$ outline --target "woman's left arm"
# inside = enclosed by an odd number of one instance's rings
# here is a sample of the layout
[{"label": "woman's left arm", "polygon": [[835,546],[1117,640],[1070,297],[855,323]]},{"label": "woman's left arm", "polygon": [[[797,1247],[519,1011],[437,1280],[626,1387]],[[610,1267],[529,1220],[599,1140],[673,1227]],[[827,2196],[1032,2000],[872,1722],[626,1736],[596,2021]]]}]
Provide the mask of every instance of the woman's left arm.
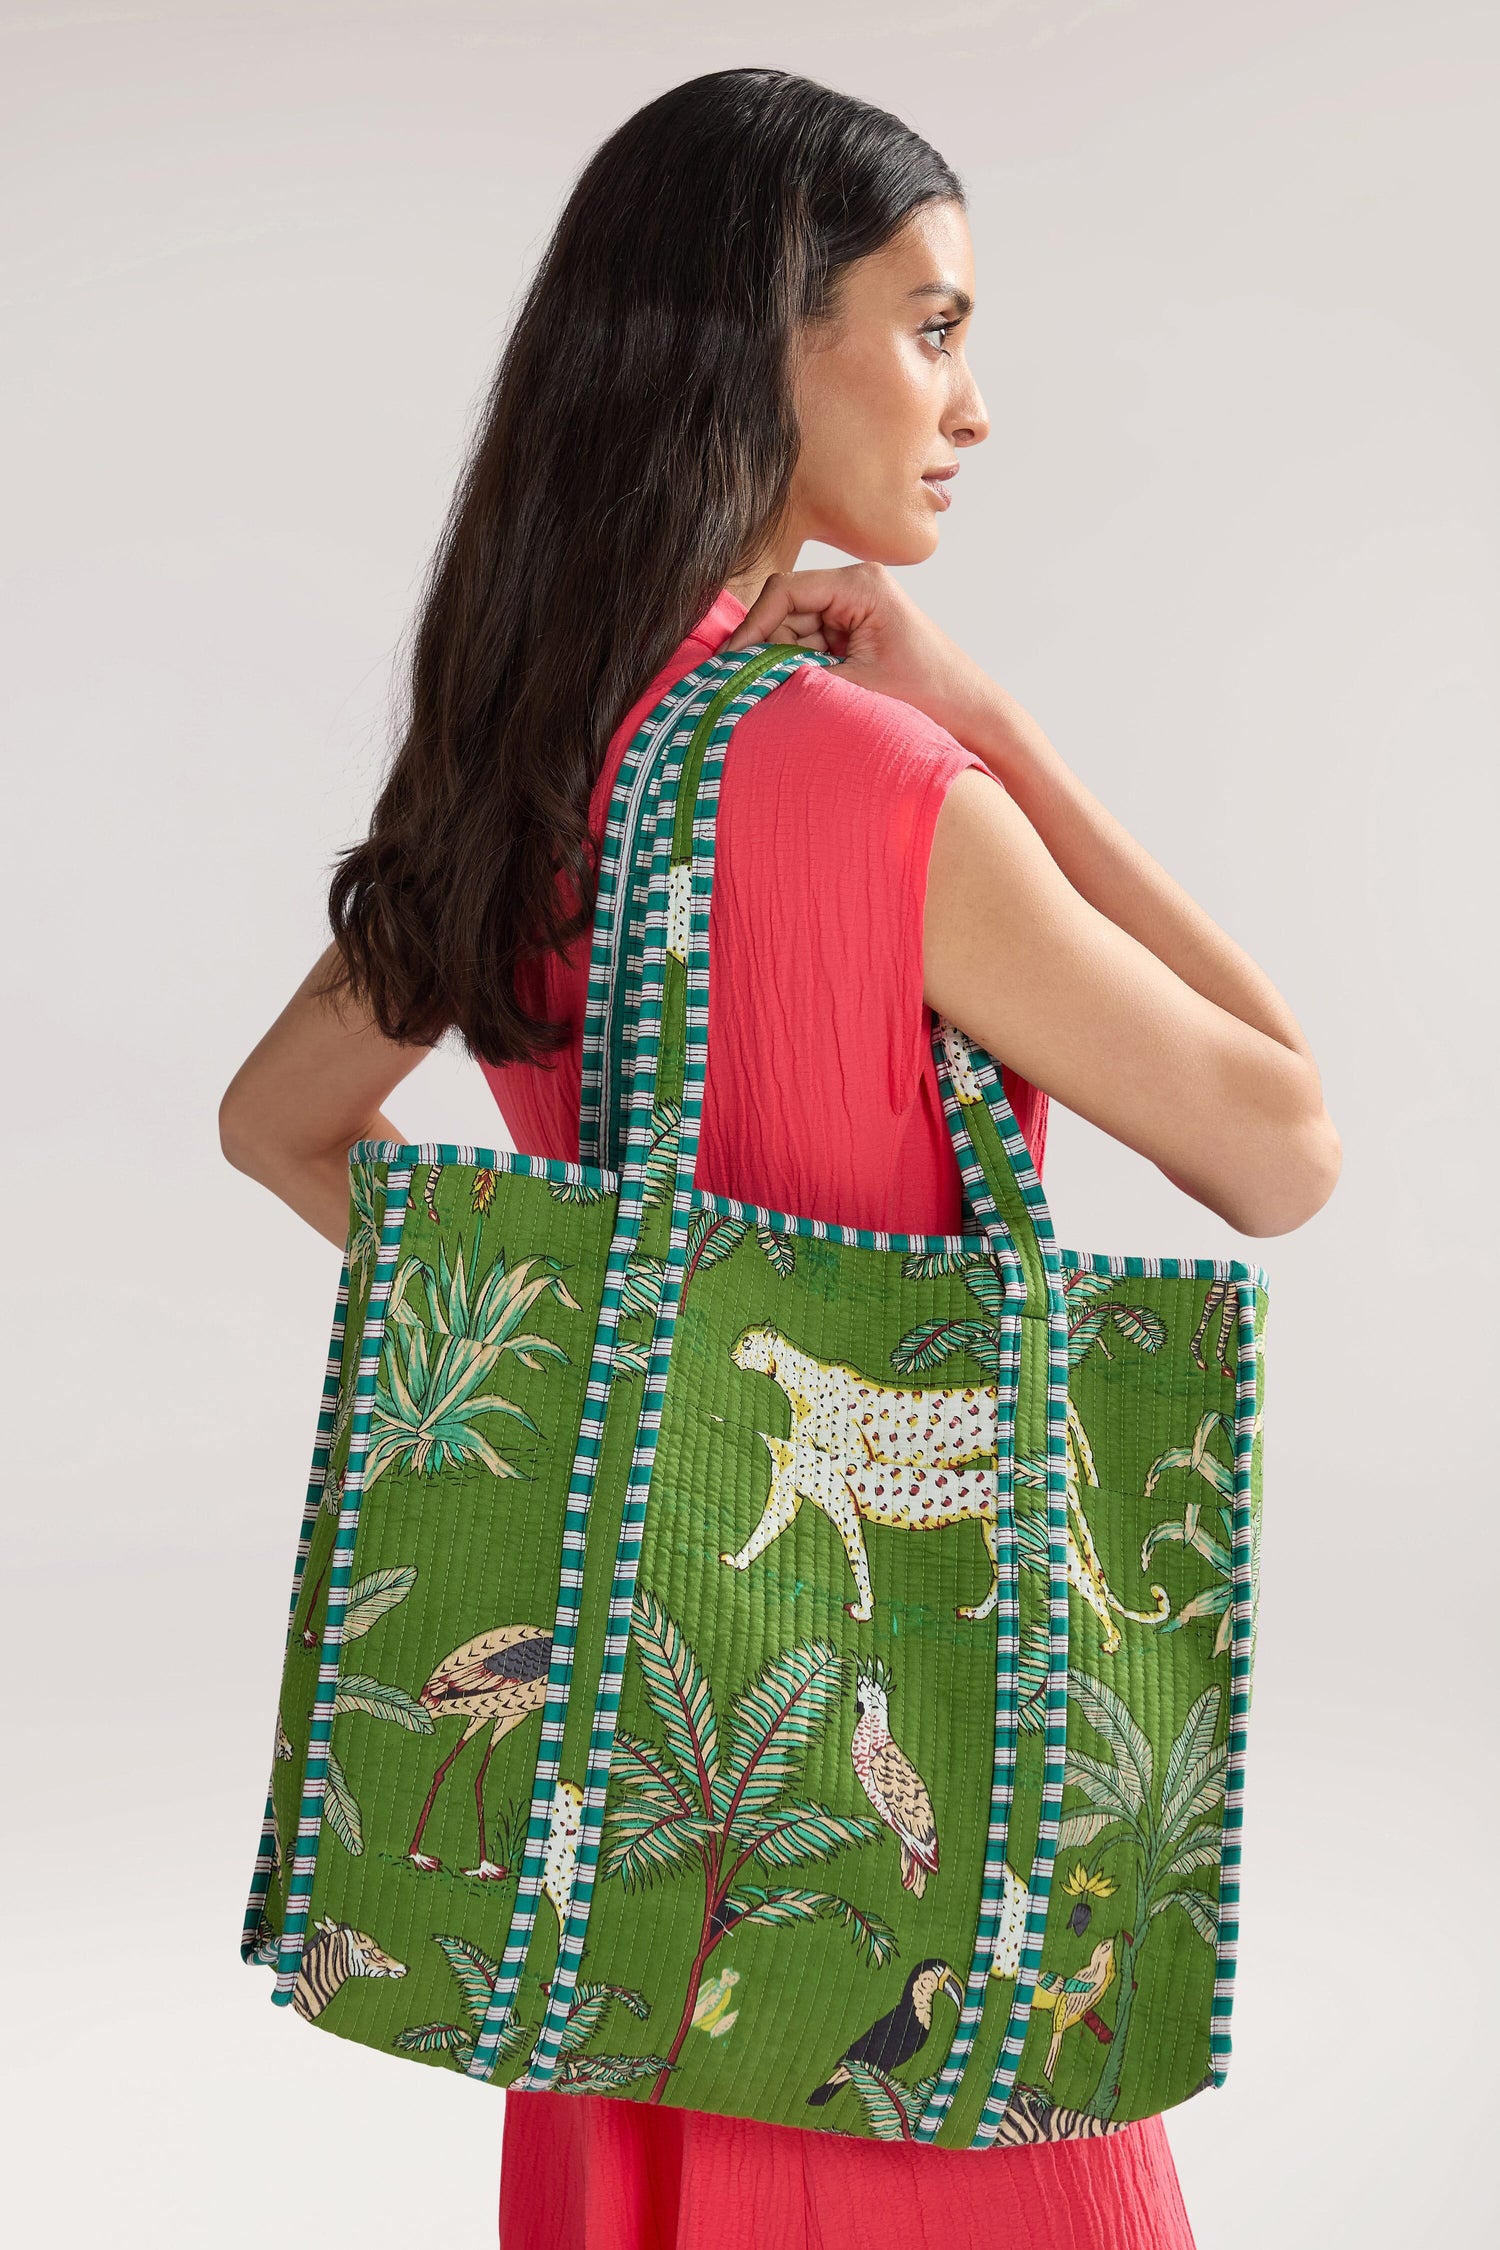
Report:
[{"label": "woman's left arm", "polygon": [[219,1106],[220,1145],[228,1162],[265,1186],[339,1249],[347,1241],[349,1145],[363,1137],[400,1141],[406,1138],[380,1105],[431,1049],[389,1041],[345,990],[336,1000],[318,996],[338,953],[331,944],[230,1080]]}]

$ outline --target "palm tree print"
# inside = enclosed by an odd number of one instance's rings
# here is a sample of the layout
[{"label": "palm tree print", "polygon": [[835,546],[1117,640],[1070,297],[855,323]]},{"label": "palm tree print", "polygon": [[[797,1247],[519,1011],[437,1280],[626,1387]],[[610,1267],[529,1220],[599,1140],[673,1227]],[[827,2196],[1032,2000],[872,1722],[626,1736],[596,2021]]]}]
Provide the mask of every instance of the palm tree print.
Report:
[{"label": "palm tree print", "polygon": [[1212,1898],[1186,1880],[1196,1871],[1219,1866],[1221,1843],[1219,1810],[1224,1796],[1228,1741],[1215,1745],[1221,1697],[1219,1686],[1211,1685],[1194,1701],[1173,1743],[1158,1784],[1151,1742],[1119,1696],[1102,1681],[1070,1667],[1068,1696],[1110,1752],[1106,1758],[1069,1750],[1065,1760],[1065,1783],[1081,1792],[1088,1804],[1063,1815],[1057,1850],[1085,1848],[1110,1831],[1112,1845],[1125,1848],[1134,1909],[1131,1928],[1125,1929],[1113,2034],[1103,2077],[1088,2111],[1107,2119],[1117,2106],[1127,2032],[1143,1954],[1158,1917],[1176,1907],[1211,1948],[1217,1946],[1217,1914]]},{"label": "palm tree print", "polygon": [[[624,1986],[601,1983],[579,1985],[569,2006],[558,2044],[558,2062],[552,2082],[553,2089],[579,2091],[616,2090],[636,2078],[664,2068],[664,2058],[655,2055],[583,2056],[577,2051],[598,2032],[610,2003],[618,2002],[640,2019],[649,2014],[649,2005],[639,1993]],[[468,1939],[440,1933],[434,1937],[457,1979],[470,2023],[438,2022],[404,2028],[393,2043],[401,2052],[451,2054],[458,2069],[466,2069],[474,2054],[478,2030],[484,2025],[498,1971],[496,1962]],[[500,2032],[496,2060],[506,2063],[521,2053],[535,2036],[535,2028],[513,2020]]]},{"label": "palm tree print", "polygon": [[648,1701],[662,1728],[659,1742],[617,1730],[612,1769],[624,1791],[608,1810],[604,1872],[631,1886],[697,1868],[703,1883],[703,1908],[698,1942],[689,1969],[679,2025],[649,2099],[659,2101],[691,2026],[704,1972],[718,1946],[737,1930],[756,1925],[788,1926],[822,1919],[841,1922],[870,1964],[880,1966],[896,1952],[895,1934],[885,1922],[836,1894],[799,1887],[761,1885],[747,1878],[752,1861],[769,1871],[792,1867],[878,1838],[881,1824],[790,1795],[802,1754],[829,1720],[840,1696],[842,1667],[839,1651],[824,1639],[799,1645],[771,1659],[734,1701],[722,1750],[718,1717],[702,1666],[674,1620],[650,1591],[636,1592],[632,1636]]},{"label": "palm tree print", "polygon": [[[1235,1470],[1207,1449],[1216,1425],[1222,1427],[1233,1456],[1234,1424],[1228,1415],[1211,1411],[1202,1418],[1189,1446],[1167,1449],[1151,1466],[1143,1490],[1148,1497],[1165,1470],[1185,1468],[1203,1477],[1216,1495],[1217,1535],[1203,1527],[1201,1501],[1187,1503],[1181,1524],[1170,1519],[1152,1528],[1142,1545],[1142,1567],[1146,1569],[1151,1551],[1160,1541],[1175,1541],[1192,1548],[1211,1564],[1218,1581],[1187,1601],[1164,1630],[1173,1631],[1192,1620],[1219,1616],[1213,1654],[1222,1656],[1230,1646],[1233,1629],[1233,1573]],[[1262,1512],[1258,1499],[1252,1502],[1250,1518],[1250,1578],[1251,1602],[1247,1654],[1253,1672],[1258,1622]],[[1262,1438],[1264,1408],[1264,1330],[1255,1336],[1255,1414],[1251,1428],[1252,1446]],[[1235,1301],[1232,1291],[1227,1302],[1233,1309]]]},{"label": "palm tree print", "polygon": [[[1005,1294],[1004,1268],[997,1256],[984,1250],[911,1253],[902,1260],[907,1278],[922,1279],[961,1274],[985,1318],[961,1320],[946,1318],[923,1323],[903,1337],[892,1354],[892,1366],[900,1373],[926,1372],[955,1353],[967,1352],[990,1376],[998,1380],[1001,1317]],[[1065,1275],[1070,1367],[1079,1364],[1096,1344],[1107,1359],[1112,1356],[1102,1336],[1107,1321],[1144,1352],[1155,1353],[1165,1340],[1166,1329],[1154,1311],[1113,1299],[1107,1304],[1094,1302],[1119,1286],[1119,1277],[1080,1270]]]},{"label": "palm tree print", "polygon": [[843,2065],[849,2083],[856,2092],[873,2138],[889,2140],[917,2141],[916,2128],[935,2092],[941,2072],[936,2070],[909,2086],[875,2065],[852,2058],[845,2058]]},{"label": "palm tree print", "polygon": [[502,1251],[479,1281],[477,1230],[467,1261],[460,1245],[450,1266],[446,1242],[440,1243],[437,1269],[413,1254],[401,1260],[392,1283],[385,1345],[379,1365],[364,1476],[365,1491],[388,1468],[397,1464],[427,1475],[477,1459],[496,1476],[521,1476],[518,1467],[498,1454],[474,1423],[481,1414],[508,1414],[537,1436],[541,1434],[529,1414],[514,1401],[499,1395],[480,1396],[481,1388],[502,1355],[512,1354],[533,1371],[546,1363],[570,1365],[569,1355],[552,1339],[522,1326],[537,1299],[549,1294],[573,1312],[581,1309],[561,1278],[560,1262],[544,1254],[508,1267]]},{"label": "palm tree print", "polygon": [[1125,1338],[1149,1354],[1159,1351],[1167,1334],[1160,1317],[1147,1307],[1129,1304],[1114,1298],[1101,1302],[1119,1283],[1119,1277],[1081,1269],[1066,1273],[1064,1290],[1068,1327],[1068,1361],[1070,1368],[1081,1363],[1095,1346],[1107,1360],[1113,1357],[1102,1333],[1108,1323]]},{"label": "palm tree print", "polygon": [[[434,1938],[458,1980],[464,2006],[474,2028],[462,2023],[436,2022],[403,2028],[392,2043],[398,2050],[410,2053],[445,2053],[453,2056],[459,2068],[466,2068],[474,2053],[478,2031],[484,2025],[499,1965],[470,1940],[454,1935],[434,1933]],[[505,2062],[518,2053],[534,2035],[534,2028],[513,2020],[500,2031],[497,2060]]]}]

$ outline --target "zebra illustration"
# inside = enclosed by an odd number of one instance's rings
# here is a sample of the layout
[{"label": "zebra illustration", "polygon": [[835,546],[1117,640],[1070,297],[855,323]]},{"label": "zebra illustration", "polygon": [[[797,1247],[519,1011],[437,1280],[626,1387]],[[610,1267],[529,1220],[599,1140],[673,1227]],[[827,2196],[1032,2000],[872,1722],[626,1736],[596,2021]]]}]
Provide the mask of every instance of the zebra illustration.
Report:
[{"label": "zebra illustration", "polygon": [[1003,2114],[994,2146],[1013,2147],[1060,2140],[1091,2138],[1124,2130],[1126,2125],[1103,2119],[1081,2110],[1054,2105],[1036,2088],[1022,2084],[1016,2086]]},{"label": "zebra illustration", "polygon": [[315,1924],[316,1934],[307,1944],[293,1992],[293,2007],[307,2020],[319,2016],[348,1976],[405,1976],[406,1965],[382,1950],[368,1934],[355,1929],[352,1925],[324,1916]]}]

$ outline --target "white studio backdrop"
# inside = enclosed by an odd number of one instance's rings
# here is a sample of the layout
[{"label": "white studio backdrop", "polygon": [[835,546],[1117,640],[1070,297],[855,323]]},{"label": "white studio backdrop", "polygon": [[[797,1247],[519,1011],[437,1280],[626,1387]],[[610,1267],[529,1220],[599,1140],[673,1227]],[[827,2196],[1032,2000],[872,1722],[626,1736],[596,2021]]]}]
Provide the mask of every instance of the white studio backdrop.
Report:
[{"label": "white studio backdrop", "polygon": [[[1496,17],[1476,0],[1144,0],[823,6],[799,29],[675,4],[68,4],[0,7],[4,132],[4,755],[8,1180],[7,1531],[8,2212],[19,2240],[57,2247],[491,2242],[503,2098],[302,2026],[237,1959],[337,1253],[218,1154],[221,1089],[319,952],[330,861],[364,824],[384,757],[398,646],[514,302],[580,164],[629,111],[680,78],[744,62],[792,67],[896,109],[953,161],[969,188],[980,306],[969,344],[993,423],[913,595],[1031,708],[1084,779],[1279,983],[1318,1054],[1346,1157],[1335,1199],[1294,1236],[1241,1238],[1125,1148],[1055,1108],[1047,1190],[1065,1244],[1251,1257],[1271,1273],[1262,1624],[1249,1757],[1241,1960],[1230,2081],[1167,2120],[1200,2250],[1475,2249],[1497,2238],[1487,2139],[1494,2102],[1493,1460],[1485,1287],[1495,1256],[1493,1004],[1497,619]],[[410,1137],[505,1140],[478,1068],[444,1046],[391,1099]]]}]

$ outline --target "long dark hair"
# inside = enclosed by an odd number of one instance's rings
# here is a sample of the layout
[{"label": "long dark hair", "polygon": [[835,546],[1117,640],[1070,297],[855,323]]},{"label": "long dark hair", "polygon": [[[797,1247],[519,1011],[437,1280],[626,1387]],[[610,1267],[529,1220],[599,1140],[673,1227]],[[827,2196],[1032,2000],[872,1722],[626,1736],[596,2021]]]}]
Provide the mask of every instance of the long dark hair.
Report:
[{"label": "long dark hair", "polygon": [[571,1031],[521,1005],[525,965],[591,929],[598,876],[587,804],[615,727],[727,582],[751,566],[782,528],[799,446],[792,380],[801,325],[835,318],[841,270],[881,247],[922,203],[966,199],[958,177],[928,144],[891,113],[784,70],[748,68],[709,72],[670,89],[637,111],[596,150],[573,188],[508,339],[425,582],[411,646],[409,711],[364,839],[338,858],[327,902],[337,950],[322,991],[353,990],[387,1038],[432,1046],[456,1025],[472,1055],[491,1064],[544,1059]]}]

